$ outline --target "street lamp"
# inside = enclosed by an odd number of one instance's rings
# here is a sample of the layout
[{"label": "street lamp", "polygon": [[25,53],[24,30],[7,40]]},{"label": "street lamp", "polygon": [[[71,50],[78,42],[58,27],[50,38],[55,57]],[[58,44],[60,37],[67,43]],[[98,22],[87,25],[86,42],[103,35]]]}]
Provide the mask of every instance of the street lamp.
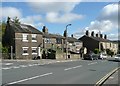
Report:
[{"label": "street lamp", "polygon": [[67,59],[68,54],[67,56],[68,53],[68,49],[67,42],[67,27],[72,25],[73,24],[69,24],[67,25],[66,26],[66,61]]}]

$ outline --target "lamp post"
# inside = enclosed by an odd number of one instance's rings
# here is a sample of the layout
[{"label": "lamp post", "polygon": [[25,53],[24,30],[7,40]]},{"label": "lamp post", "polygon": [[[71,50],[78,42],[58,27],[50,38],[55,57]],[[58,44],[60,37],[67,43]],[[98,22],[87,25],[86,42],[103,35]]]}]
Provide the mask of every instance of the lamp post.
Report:
[{"label": "lamp post", "polygon": [[66,25],[66,61],[67,59],[68,54],[68,50],[67,39],[67,27],[72,25],[73,24],[70,24]]}]

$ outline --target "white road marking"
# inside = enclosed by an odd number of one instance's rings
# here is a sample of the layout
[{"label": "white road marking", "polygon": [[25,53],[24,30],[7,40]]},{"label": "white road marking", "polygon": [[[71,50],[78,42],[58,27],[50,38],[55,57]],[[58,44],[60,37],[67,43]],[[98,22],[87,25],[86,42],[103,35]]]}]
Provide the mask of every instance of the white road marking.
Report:
[{"label": "white road marking", "polygon": [[4,65],[12,65],[14,63],[7,63]]},{"label": "white road marking", "polygon": [[11,67],[14,68],[21,68],[18,66],[13,66],[15,67]]},{"label": "white road marking", "polygon": [[24,65],[20,65],[20,67],[29,67],[25,65]]},{"label": "white road marking", "polygon": [[30,80],[38,78],[49,75],[54,74],[51,72],[49,73],[47,73],[45,74],[32,77],[21,80],[8,83],[7,84],[7,85],[14,84],[27,81]]},{"label": "white road marking", "polygon": [[89,63],[88,65],[96,64],[98,62],[92,62],[94,63]]},{"label": "white road marking", "polygon": [[6,70],[11,69],[11,67],[10,67],[6,67],[1,69]]},{"label": "white road marking", "polygon": [[34,66],[30,64],[29,64],[28,66]]},{"label": "white road marking", "polygon": [[69,68],[64,69],[64,71],[68,71],[67,70],[78,68],[83,66],[82,65],[78,65],[80,66],[77,66]]}]

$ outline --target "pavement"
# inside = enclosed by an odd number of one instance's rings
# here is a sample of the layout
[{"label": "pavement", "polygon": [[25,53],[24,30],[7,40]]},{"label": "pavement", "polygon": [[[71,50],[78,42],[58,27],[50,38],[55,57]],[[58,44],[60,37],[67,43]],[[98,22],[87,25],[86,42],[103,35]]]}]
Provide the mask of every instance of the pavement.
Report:
[{"label": "pavement", "polygon": [[114,72],[111,76],[110,75],[106,81],[105,79],[105,83],[104,81],[103,86],[106,85],[111,85],[112,86],[112,85],[116,86],[120,86],[120,69],[118,69],[118,70]]}]

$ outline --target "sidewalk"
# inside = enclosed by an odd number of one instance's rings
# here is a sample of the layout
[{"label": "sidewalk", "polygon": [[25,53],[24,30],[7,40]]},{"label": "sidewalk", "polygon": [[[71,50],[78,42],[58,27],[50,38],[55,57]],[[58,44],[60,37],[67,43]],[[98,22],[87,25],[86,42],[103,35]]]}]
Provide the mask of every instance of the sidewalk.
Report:
[{"label": "sidewalk", "polygon": [[103,84],[103,86],[109,85],[112,86],[120,86],[120,69],[117,71],[108,78]]}]

